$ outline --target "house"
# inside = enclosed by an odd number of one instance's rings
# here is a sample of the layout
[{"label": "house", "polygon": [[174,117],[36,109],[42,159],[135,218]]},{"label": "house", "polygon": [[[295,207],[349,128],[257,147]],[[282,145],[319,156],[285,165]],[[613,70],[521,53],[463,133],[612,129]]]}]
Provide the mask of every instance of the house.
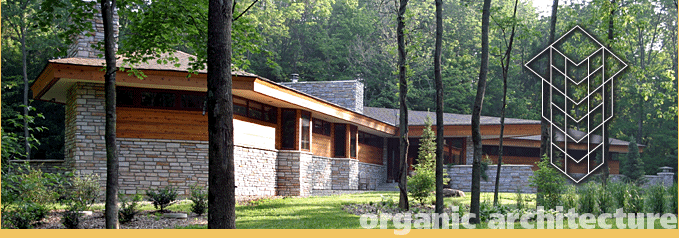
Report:
[{"label": "house", "polygon": [[[337,189],[358,189],[360,182],[367,181],[367,188],[397,179],[398,157],[398,110],[363,106],[363,83],[359,81],[301,82],[293,75],[292,82],[278,83],[247,72],[235,70],[232,74],[233,88],[236,195],[257,195],[308,196],[314,190]],[[142,80],[121,72],[117,73],[117,143],[119,147],[119,184],[121,193],[133,194],[161,186],[172,185],[179,188],[179,194],[188,194],[191,184],[207,185],[208,145],[207,117],[203,111],[206,92],[206,70],[189,77],[188,66],[192,55],[176,51],[178,68],[173,64],[144,63],[134,66],[148,77]],[[104,136],[105,127],[103,60],[96,56],[102,53],[89,46],[100,39],[101,31],[92,36],[78,36],[67,58],[50,60],[31,88],[35,99],[65,104],[65,159],[56,164],[82,173],[96,173],[100,175],[103,188],[107,169]],[[540,121],[507,118],[505,124],[505,164],[521,164],[530,171],[538,157]],[[470,165],[472,157],[470,115],[445,113],[446,164]],[[481,126],[485,153],[491,158],[495,158],[500,128],[498,117],[481,117]],[[410,145],[409,164],[414,159],[426,116],[436,119],[432,112],[412,111],[409,116]],[[617,141],[612,146],[612,153],[626,153],[628,148],[625,142]],[[617,172],[617,162],[609,163],[612,174]],[[120,59],[118,64],[126,67]]]}]

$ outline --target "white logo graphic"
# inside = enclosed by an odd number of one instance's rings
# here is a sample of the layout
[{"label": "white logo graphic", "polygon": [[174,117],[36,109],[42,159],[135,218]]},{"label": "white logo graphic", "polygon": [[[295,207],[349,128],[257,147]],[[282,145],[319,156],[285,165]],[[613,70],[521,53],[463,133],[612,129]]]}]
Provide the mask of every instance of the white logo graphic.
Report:
[{"label": "white logo graphic", "polygon": [[[628,66],[593,37],[579,26],[575,26],[569,31],[525,64],[526,68],[542,79],[542,116],[549,124],[550,147],[548,152],[552,165],[575,182],[578,183],[600,167],[605,164],[604,147],[605,130],[604,126],[613,116],[613,78]],[[549,97],[549,102],[545,101],[546,93]]]}]

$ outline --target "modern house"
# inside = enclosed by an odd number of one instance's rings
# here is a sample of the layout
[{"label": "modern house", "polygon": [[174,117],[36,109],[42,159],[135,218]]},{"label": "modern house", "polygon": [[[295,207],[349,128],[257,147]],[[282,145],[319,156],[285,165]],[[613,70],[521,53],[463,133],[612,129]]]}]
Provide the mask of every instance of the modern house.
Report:
[{"label": "modern house", "polygon": [[[314,190],[337,189],[359,189],[359,183],[365,183],[370,188],[396,179],[398,166],[398,109],[363,107],[363,83],[359,81],[299,82],[294,75],[292,82],[278,83],[247,72],[233,71],[233,88],[236,195],[264,195],[307,196]],[[125,73],[117,73],[117,140],[120,156],[120,191],[127,194],[140,193],[150,188],[171,185],[179,188],[180,194],[187,194],[190,186],[196,183],[206,186],[208,173],[208,132],[204,104],[207,87],[205,70],[189,75],[188,69],[191,55],[176,51],[178,68],[173,64],[144,63],[134,66],[147,76],[143,80]],[[103,188],[107,169],[104,136],[105,127],[103,60],[96,57],[100,52],[90,47],[103,33],[97,31],[95,36],[80,36],[69,52],[70,58],[50,60],[31,88],[35,99],[65,104],[65,160],[58,165],[84,173],[96,173],[100,175]],[[532,165],[539,160],[539,142],[540,121],[507,118],[505,122],[505,155],[503,163]],[[444,118],[445,150],[446,164],[463,165],[472,163],[471,115],[445,113]],[[481,117],[481,128],[485,153],[492,160],[496,158],[500,124],[497,117]],[[410,164],[416,154],[418,141],[427,115],[435,121],[434,112],[410,111],[409,116]],[[611,153],[627,153],[627,142],[615,140],[611,146]],[[607,161],[612,173],[618,173],[618,162]],[[587,165],[572,164],[574,170]],[[125,67],[120,59],[118,65]]]}]

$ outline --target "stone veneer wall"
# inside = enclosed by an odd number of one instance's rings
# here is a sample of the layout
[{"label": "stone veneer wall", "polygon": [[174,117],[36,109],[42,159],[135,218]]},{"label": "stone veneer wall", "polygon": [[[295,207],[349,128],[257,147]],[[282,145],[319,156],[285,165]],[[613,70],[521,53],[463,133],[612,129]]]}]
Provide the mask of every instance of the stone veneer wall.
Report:
[{"label": "stone veneer wall", "polygon": [[474,152],[474,148],[473,141],[471,137],[466,137],[465,140],[466,140],[465,155],[466,165],[472,165],[473,163]]},{"label": "stone veneer wall", "polygon": [[289,82],[281,83],[282,85],[287,86],[300,91],[323,99],[348,109],[359,113],[363,113],[363,105],[364,87],[363,83],[357,80],[349,80],[345,81],[310,81],[293,83]]},{"label": "stone veneer wall", "polygon": [[358,189],[359,162],[355,159],[345,158],[333,158],[331,170],[332,189],[343,190]]},{"label": "stone veneer wall", "polygon": [[[103,20],[102,17],[99,3],[94,5],[95,14],[92,20],[88,20],[92,25],[92,33],[90,30],[86,30],[80,34],[73,37],[74,42],[69,47],[67,50],[67,57],[92,58],[103,58],[104,52],[92,47],[92,44],[96,46],[98,42],[103,42],[105,37],[104,32]],[[119,33],[119,17],[115,9],[112,19],[113,19],[113,28],[115,41],[116,43]],[[115,44],[116,51],[118,46]],[[101,53],[102,57],[97,56]]]},{"label": "stone veneer wall", "polygon": [[[519,190],[524,193],[535,193],[536,189],[530,186],[528,179],[533,173],[531,165],[503,165],[501,171],[500,186],[499,188],[500,192],[518,192]],[[466,191],[471,191],[471,183],[472,165],[455,165],[448,168],[448,174],[451,179],[450,184],[450,188]],[[486,173],[488,176],[488,181],[481,180],[481,192],[494,192],[495,180],[497,169],[497,165],[489,165]]]},{"label": "stone veneer wall", "polygon": [[386,182],[387,174],[387,170],[386,166],[360,162],[358,163],[359,175],[359,180],[365,176],[367,177],[368,184],[367,189],[372,190],[376,189],[378,185]]},{"label": "stone veneer wall", "polygon": [[311,194],[312,184],[311,174],[309,172],[309,167],[312,163],[312,155],[310,152],[298,151],[280,150],[278,152],[276,172],[277,190],[276,188],[277,195],[284,196],[307,196]]},{"label": "stone veneer wall", "polygon": [[310,163],[309,171],[311,179],[312,187],[313,190],[327,190],[332,189],[332,182],[331,178],[332,168],[332,158],[317,156],[313,156],[311,165]]}]

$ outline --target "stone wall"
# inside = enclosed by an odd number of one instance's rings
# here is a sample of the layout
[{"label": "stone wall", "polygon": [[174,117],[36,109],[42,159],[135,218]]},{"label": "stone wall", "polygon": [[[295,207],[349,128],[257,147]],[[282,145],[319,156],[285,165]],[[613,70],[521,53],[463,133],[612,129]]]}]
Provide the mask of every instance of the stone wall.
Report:
[{"label": "stone wall", "polygon": [[309,167],[312,163],[312,156],[311,152],[282,150],[278,152],[276,172],[277,176],[276,180],[277,182],[277,195],[282,196],[307,196],[311,194],[312,186],[312,181],[309,172]]},{"label": "stone wall", "polygon": [[[500,185],[499,190],[501,192],[518,192],[519,190],[524,193],[535,193],[536,189],[530,186],[528,180],[533,173],[531,165],[503,165],[501,169]],[[450,188],[461,190],[466,192],[471,191],[471,183],[472,165],[453,165],[448,168],[448,174],[451,179],[450,184]],[[488,181],[481,180],[481,192],[494,192],[495,180],[497,169],[497,165],[489,165],[486,173],[488,176]]]},{"label": "stone wall", "polygon": [[[92,25],[91,30],[86,30],[80,34],[73,37],[73,44],[71,44],[67,50],[67,57],[92,58],[103,58],[104,52],[103,52],[91,46],[96,46],[99,41],[103,43],[105,35],[104,34],[104,29],[102,16],[100,10],[100,4],[94,4],[95,13],[93,19],[89,20]],[[115,9],[113,16],[113,28],[115,41],[116,43],[119,33],[119,17]],[[117,44],[114,45],[117,51]],[[97,56],[101,53],[102,57]]]},{"label": "stone wall", "polygon": [[[358,163],[359,177],[359,183],[361,182],[360,180],[365,178],[368,182],[367,189],[372,190],[376,189],[378,185],[386,182],[387,176],[387,170],[386,166],[360,162]],[[361,189],[363,188],[358,188]]]},{"label": "stone wall", "polygon": [[332,189],[338,189],[345,190],[354,189],[358,189],[359,162],[355,159],[345,158],[333,158],[331,170]]},{"label": "stone wall", "polygon": [[319,156],[312,156],[312,162],[310,165],[309,171],[311,176],[312,182],[311,180],[313,190],[327,190],[332,189],[332,182],[331,178],[332,168],[332,158],[323,157]]},{"label": "stone wall", "polygon": [[357,80],[349,80],[345,81],[310,81],[293,83],[289,82],[281,83],[282,85],[290,87],[297,90],[323,99],[340,106],[359,113],[363,113],[363,105],[364,87],[363,83]]},{"label": "stone wall", "polygon": [[465,155],[466,165],[472,165],[473,163],[474,152],[474,148],[473,141],[471,137],[466,137],[465,140],[466,140]]}]

